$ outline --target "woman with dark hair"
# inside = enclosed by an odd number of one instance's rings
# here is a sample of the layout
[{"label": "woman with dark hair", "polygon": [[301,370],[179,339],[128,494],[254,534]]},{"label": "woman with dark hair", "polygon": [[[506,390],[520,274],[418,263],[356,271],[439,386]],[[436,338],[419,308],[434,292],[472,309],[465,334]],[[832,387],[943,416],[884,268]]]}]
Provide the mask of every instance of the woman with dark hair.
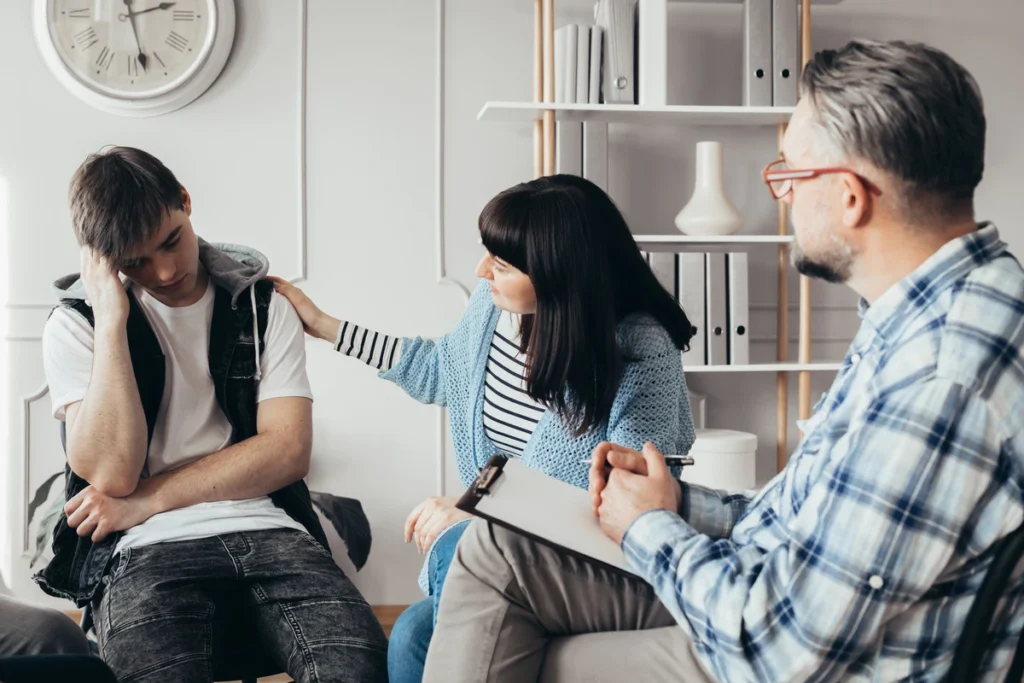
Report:
[{"label": "woman with dark hair", "polygon": [[[447,406],[458,472],[467,487],[490,457],[498,452],[583,489],[588,485],[588,466],[583,462],[600,442],[609,441],[640,450],[648,440],[665,453],[686,454],[693,442],[694,433],[680,355],[691,338],[691,324],[672,296],[661,287],[642,256],[620,212],[606,193],[589,181],[572,175],[556,175],[517,185],[493,197],[479,217],[480,238],[486,251],[475,273],[482,279],[455,330],[435,341],[387,336],[324,314],[302,291],[278,279],[277,290],[292,302],[310,335],[333,342],[336,351],[363,360],[419,401]],[[389,648],[390,681],[420,680],[445,574],[469,515],[454,508],[455,499],[430,498],[413,510],[406,522],[404,537],[428,556],[419,580],[429,598],[410,607],[395,623]]]}]

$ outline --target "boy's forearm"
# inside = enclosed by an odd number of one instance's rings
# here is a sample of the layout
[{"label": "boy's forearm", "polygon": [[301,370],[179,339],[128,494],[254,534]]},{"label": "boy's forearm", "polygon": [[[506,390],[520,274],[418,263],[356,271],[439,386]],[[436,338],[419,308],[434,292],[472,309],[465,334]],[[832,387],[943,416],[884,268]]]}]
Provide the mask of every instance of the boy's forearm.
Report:
[{"label": "boy's forearm", "polygon": [[201,503],[229,500],[244,500],[267,495],[305,477],[309,468],[312,434],[308,399],[289,398],[276,401],[303,402],[305,406],[295,406],[293,420],[176,469],[144,480],[140,485],[139,495],[150,496],[158,512],[177,509]]},{"label": "boy's forearm", "polygon": [[68,434],[67,453],[71,469],[102,492],[115,497],[127,496],[136,488],[147,455],[147,426],[132,366],[125,324],[105,324],[97,319],[91,379],[85,398],[75,409]]}]

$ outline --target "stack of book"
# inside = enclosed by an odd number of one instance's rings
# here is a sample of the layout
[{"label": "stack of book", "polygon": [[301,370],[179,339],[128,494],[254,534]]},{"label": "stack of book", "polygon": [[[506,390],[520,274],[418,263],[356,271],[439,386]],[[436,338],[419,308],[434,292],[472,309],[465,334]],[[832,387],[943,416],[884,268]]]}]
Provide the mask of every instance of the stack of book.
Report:
[{"label": "stack of book", "polygon": [[601,43],[602,31],[600,26],[584,26],[576,24],[570,24],[559,28],[554,33],[555,59],[555,101],[559,103],[588,103],[595,104],[600,102]]},{"label": "stack of book", "polygon": [[683,367],[726,364],[741,365],[749,364],[749,278],[747,254],[743,252],[733,253],[690,253],[650,252],[643,254],[659,282],[678,301],[694,328],[689,350],[683,353]]},{"label": "stack of book", "polygon": [[635,34],[637,11],[637,0],[600,0],[595,6],[595,25],[568,24],[555,30],[554,41],[555,101],[561,103],[594,104],[603,103],[632,104],[636,103]]}]

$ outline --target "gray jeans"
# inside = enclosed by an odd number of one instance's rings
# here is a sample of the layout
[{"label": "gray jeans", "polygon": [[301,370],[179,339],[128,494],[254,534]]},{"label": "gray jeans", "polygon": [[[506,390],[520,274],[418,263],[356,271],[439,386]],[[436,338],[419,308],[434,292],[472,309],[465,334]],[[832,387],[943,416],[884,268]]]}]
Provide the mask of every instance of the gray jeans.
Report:
[{"label": "gray jeans", "polygon": [[535,681],[624,681],[702,683],[713,681],[696,659],[692,642],[677,624],[646,582],[560,552],[478,519],[472,522],[460,541],[442,595],[436,628],[427,657],[424,682]]},{"label": "gray jeans", "polygon": [[285,529],[228,534],[204,539],[130,548],[116,556],[101,598],[93,605],[101,655],[120,680],[136,683],[199,683],[212,680],[212,658],[216,656],[215,615],[229,613],[251,627],[255,645],[299,683],[350,681],[364,683],[386,680],[386,637],[368,604],[329,555],[309,534]]},{"label": "gray jeans", "polygon": [[0,658],[30,655],[63,654],[90,654],[89,642],[81,628],[64,614],[55,610],[32,606],[8,597],[0,596]]}]

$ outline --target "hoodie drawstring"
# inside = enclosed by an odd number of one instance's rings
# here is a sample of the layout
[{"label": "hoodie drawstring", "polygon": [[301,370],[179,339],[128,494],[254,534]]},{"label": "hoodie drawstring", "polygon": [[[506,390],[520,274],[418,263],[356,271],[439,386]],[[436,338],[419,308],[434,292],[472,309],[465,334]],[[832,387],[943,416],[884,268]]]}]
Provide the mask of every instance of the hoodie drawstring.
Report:
[{"label": "hoodie drawstring", "polygon": [[255,359],[255,379],[260,382],[261,378],[260,347],[258,332],[258,320],[255,289],[254,284],[250,286],[250,296],[252,311],[254,347]]}]

